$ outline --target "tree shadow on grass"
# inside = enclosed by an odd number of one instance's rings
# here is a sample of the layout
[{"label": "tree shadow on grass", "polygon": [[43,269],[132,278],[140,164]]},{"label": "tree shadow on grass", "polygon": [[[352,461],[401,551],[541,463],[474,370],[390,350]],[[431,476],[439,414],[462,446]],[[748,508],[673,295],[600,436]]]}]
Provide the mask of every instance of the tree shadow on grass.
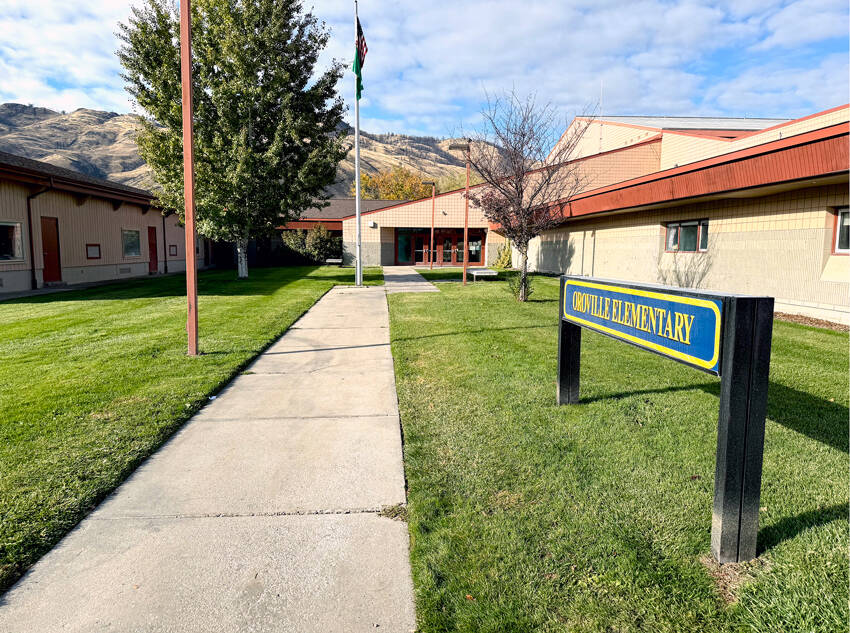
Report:
[{"label": "tree shadow on grass", "polygon": [[420,336],[402,337],[393,338],[391,342],[411,341],[423,339],[464,335],[471,334],[475,334],[487,332],[523,330],[549,328],[554,328],[558,324],[552,324],[548,325],[542,325],[520,326],[508,327],[486,328],[480,328],[465,330],[459,330],[430,334],[425,334]]},{"label": "tree shadow on grass", "polygon": [[[850,452],[848,437],[848,416],[850,412],[847,407],[773,381],[770,381],[768,394],[767,417],[789,429],[844,452]],[[651,389],[647,389],[605,394],[579,400],[583,404],[590,403],[611,398],[615,399],[639,395],[684,391],[699,389],[719,398],[720,386],[719,382],[713,382]]]},{"label": "tree shadow on grass", "polygon": [[[270,295],[295,282],[305,279],[331,282],[351,281],[348,274],[313,275],[319,266],[308,267],[278,268],[255,268],[249,272],[249,279],[239,280],[235,271],[227,270],[200,271],[198,278],[198,296],[245,296]],[[185,274],[179,273],[162,276],[130,279],[91,286],[5,300],[1,304],[47,304],[57,302],[125,300],[186,296]]]}]

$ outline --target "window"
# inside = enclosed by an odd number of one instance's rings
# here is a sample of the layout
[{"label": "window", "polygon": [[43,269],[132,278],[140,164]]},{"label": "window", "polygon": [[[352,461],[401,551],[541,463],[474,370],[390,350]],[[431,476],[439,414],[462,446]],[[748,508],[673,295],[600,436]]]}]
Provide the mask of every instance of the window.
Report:
[{"label": "window", "polygon": [[169,245],[169,255],[172,256],[177,256],[178,252],[177,246],[176,244],[173,244]]},{"label": "window", "polygon": [[835,234],[834,252],[839,253],[850,254],[850,209],[846,207],[837,210]]},{"label": "window", "polygon": [[87,259],[101,259],[101,249],[100,244],[86,244],[86,255]]},{"label": "window", "polygon": [[698,221],[692,221],[669,223],[666,226],[665,250],[676,252],[699,252],[708,250],[708,220],[700,220]]},{"label": "window", "polygon": [[140,230],[122,230],[122,239],[123,257],[137,257],[141,256],[141,249]]},{"label": "window", "polygon": [[17,222],[0,222],[0,261],[20,261],[24,260],[22,242],[22,232],[21,223]]}]

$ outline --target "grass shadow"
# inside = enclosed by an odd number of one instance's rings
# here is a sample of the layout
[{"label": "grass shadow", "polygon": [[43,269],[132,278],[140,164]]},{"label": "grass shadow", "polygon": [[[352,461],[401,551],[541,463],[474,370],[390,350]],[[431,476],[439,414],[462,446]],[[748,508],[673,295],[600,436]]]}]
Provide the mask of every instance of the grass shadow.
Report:
[{"label": "grass shadow", "polygon": [[537,329],[552,328],[557,327],[557,324],[547,325],[517,326],[511,327],[483,328],[446,332],[431,334],[425,334],[420,336],[392,338],[392,342],[408,341],[432,338],[455,336],[488,332],[503,331],[508,331]]},{"label": "grass shadow", "polygon": [[[353,282],[353,274],[315,274],[319,266],[308,267],[258,268],[251,270],[248,279],[237,279],[235,271],[229,270],[200,271],[198,278],[198,296],[224,296],[271,295],[282,288],[302,279],[332,282]],[[54,302],[70,302],[100,300],[124,300],[186,296],[186,284],[184,272],[166,275],[131,279],[85,287],[4,300],[2,304],[42,304]],[[278,284],[268,284],[276,277],[280,278]]]}]

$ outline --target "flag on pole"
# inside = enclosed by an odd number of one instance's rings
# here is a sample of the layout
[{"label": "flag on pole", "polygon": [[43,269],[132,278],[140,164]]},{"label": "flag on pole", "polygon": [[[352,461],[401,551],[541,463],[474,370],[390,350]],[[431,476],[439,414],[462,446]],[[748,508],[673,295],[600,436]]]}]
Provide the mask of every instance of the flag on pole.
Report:
[{"label": "flag on pole", "polygon": [[356,99],[360,99],[363,88],[362,81],[362,69],[365,59],[366,54],[368,50],[363,31],[358,17],[356,23],[357,30],[356,37],[356,51],[353,69],[357,77],[356,92]]}]

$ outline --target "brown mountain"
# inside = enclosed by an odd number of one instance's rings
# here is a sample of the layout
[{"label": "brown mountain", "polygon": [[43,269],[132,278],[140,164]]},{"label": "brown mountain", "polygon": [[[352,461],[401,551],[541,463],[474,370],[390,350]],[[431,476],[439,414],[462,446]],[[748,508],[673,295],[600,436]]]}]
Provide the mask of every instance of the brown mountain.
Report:
[{"label": "brown mountain", "polygon": [[[154,185],[150,171],[138,154],[133,137],[138,121],[136,115],[114,113],[81,108],[70,113],[58,112],[49,109],[13,103],[0,104],[0,150],[136,187],[151,189]],[[371,134],[361,131],[361,161],[363,171],[379,171],[398,165],[420,172],[430,180],[464,172],[462,159],[446,151],[451,140],[395,134]],[[327,191],[334,197],[347,197],[354,173],[353,149],[339,166],[338,181]],[[353,148],[353,132],[349,130],[348,139]]]}]

